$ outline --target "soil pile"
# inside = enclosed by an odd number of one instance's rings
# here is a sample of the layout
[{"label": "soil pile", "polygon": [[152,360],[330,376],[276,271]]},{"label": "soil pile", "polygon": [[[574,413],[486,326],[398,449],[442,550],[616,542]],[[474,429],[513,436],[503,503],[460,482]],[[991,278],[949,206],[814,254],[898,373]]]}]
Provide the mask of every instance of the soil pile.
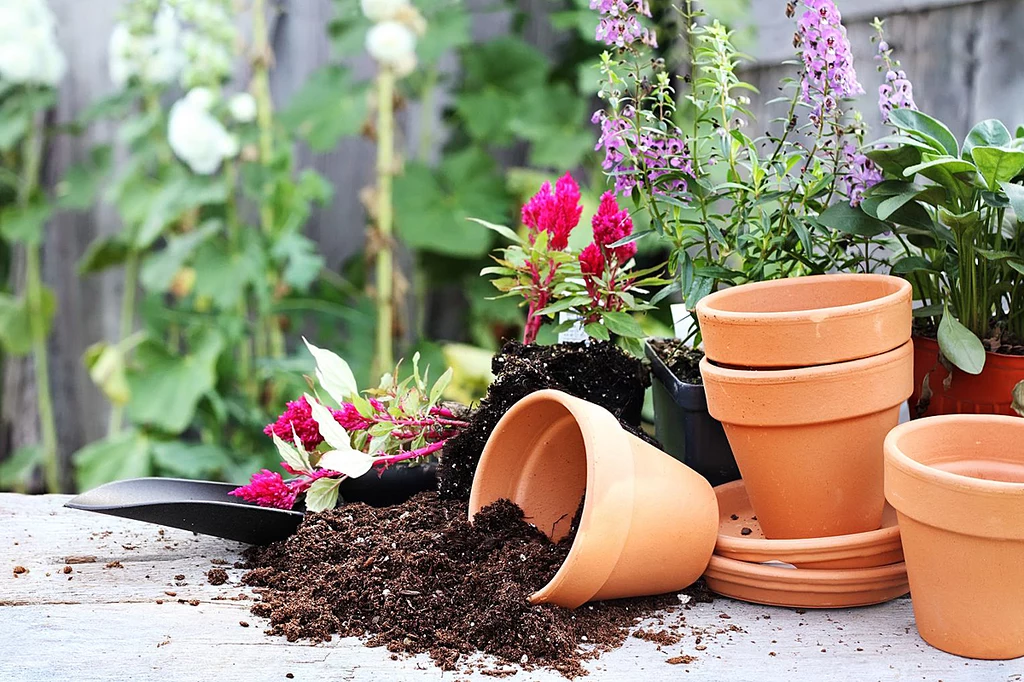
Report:
[{"label": "soil pile", "polygon": [[644,391],[650,384],[649,372],[641,361],[609,342],[566,343],[549,346],[531,345],[510,342],[492,359],[492,371],[496,378],[470,420],[470,424],[445,445],[438,471],[438,491],[443,499],[468,499],[474,474],[484,445],[500,419],[514,404],[530,393],[547,388],[553,388],[602,406],[612,412],[629,431],[652,442],[639,428]]},{"label": "soil pile", "polygon": [[439,500],[435,493],[423,493],[395,507],[375,508],[358,503],[306,517],[296,534],[285,541],[248,550],[244,583],[256,587],[261,599],[251,611],[270,620],[269,634],[323,642],[335,635],[361,637],[368,646],[383,646],[396,653],[427,653],[442,669],[456,669],[461,657],[482,651],[513,665],[551,667],[570,677],[586,673],[580,663],[622,643],[635,621],[662,607],[680,603],[675,595],[597,603],[572,610],[550,605],[529,605],[527,598],[550,579],[565,560],[574,532],[557,545],[524,520],[522,511],[509,501],[499,501],[479,513],[473,526],[468,523],[466,502]]}]

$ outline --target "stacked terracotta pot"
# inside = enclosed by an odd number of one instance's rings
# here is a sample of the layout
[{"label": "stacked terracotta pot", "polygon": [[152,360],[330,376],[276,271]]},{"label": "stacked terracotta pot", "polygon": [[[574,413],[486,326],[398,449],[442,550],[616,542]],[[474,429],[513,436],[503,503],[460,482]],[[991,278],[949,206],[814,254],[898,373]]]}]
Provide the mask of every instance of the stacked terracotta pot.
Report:
[{"label": "stacked terracotta pot", "polygon": [[[696,306],[706,355],[700,366],[711,415],[722,422],[742,476],[742,486],[759,533],[768,541],[818,541],[824,538],[838,538],[825,545],[861,546],[865,533],[878,538],[886,508],[883,486],[883,440],[898,422],[900,406],[912,394],[913,370],[911,287],[904,279],[880,275],[838,274],[756,283],[728,289],[708,296]],[[883,568],[886,596],[906,585],[905,570],[887,552],[868,552],[872,557],[838,564],[804,561],[803,582],[821,579],[813,570],[862,571]],[[849,574],[827,576],[828,581],[855,581],[862,576]],[[825,598],[821,603],[800,603],[811,606],[854,605],[848,600],[834,604]],[[767,581],[795,578],[795,574],[764,576]],[[722,566],[718,556],[712,562],[709,578]],[[735,573],[745,567],[729,566]]]}]

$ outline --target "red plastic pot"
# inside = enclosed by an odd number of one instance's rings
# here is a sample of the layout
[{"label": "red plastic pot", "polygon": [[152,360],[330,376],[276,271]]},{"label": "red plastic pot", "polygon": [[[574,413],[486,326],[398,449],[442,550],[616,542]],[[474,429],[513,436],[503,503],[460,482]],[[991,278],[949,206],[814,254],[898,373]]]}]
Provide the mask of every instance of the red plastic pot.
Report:
[{"label": "red plastic pot", "polygon": [[[938,361],[939,348],[935,339],[914,336],[914,380],[913,393],[910,399],[910,411],[912,418],[949,414],[999,414],[1017,416],[1011,407],[1013,387],[1024,379],[1024,356],[987,353],[983,371],[975,376],[954,368],[949,388],[944,388],[944,383],[950,372]],[[931,396],[924,411],[919,411],[923,382],[927,374]]]}]

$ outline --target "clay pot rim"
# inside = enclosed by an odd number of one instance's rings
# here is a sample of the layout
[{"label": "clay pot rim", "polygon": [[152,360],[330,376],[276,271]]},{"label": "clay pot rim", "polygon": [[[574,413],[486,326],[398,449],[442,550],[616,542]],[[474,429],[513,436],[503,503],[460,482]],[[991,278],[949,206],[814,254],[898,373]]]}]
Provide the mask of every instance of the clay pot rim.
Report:
[{"label": "clay pot rim", "polygon": [[[883,555],[901,548],[900,532],[896,520],[895,511],[890,505],[891,525],[885,525],[883,512],[883,527],[867,532],[817,538],[792,539],[745,538],[719,532],[715,552],[720,556],[740,561],[754,562],[759,560],[728,554],[755,556],[764,561],[776,560],[794,564],[803,563],[820,563],[845,560],[865,555]],[[720,518],[730,511],[735,512],[729,505],[723,504],[723,498],[730,499],[740,490],[746,496],[745,485],[742,479],[717,486],[714,490],[719,501]]]},{"label": "clay pot rim", "polygon": [[820,317],[830,320],[845,317],[857,317],[877,314],[878,310],[895,305],[912,297],[912,285],[904,278],[872,273],[834,273],[756,282],[744,284],[742,288],[744,292],[759,289],[766,289],[784,286],[811,286],[827,277],[830,282],[871,279],[896,285],[895,291],[880,297],[852,304],[792,311],[736,311],[712,307],[715,303],[732,297],[740,287],[733,287],[710,294],[699,301],[695,309],[698,314],[725,323],[756,324],[766,320],[773,324],[789,322],[807,322]]},{"label": "clay pot rim", "polygon": [[717,573],[735,583],[761,588],[773,586],[785,591],[796,591],[825,593],[850,591],[850,587],[862,586],[873,591],[884,585],[905,583],[907,579],[906,563],[902,562],[877,567],[836,569],[789,568],[742,561],[715,554],[711,559],[705,575]]},{"label": "clay pot rim", "polygon": [[888,365],[905,361],[905,356],[912,355],[913,345],[911,339],[896,348],[876,355],[849,361],[803,367],[775,369],[767,368],[740,369],[713,364],[706,356],[700,360],[700,370],[703,376],[710,375],[714,381],[721,383],[744,384],[756,383],[763,385],[813,383],[844,376],[853,373],[880,369]]},{"label": "clay pot rim", "polygon": [[943,470],[917,461],[901,449],[898,442],[905,435],[922,430],[930,430],[950,425],[958,425],[962,428],[980,429],[986,427],[1012,427],[1024,434],[1024,418],[1006,415],[976,414],[953,414],[925,417],[900,424],[888,433],[883,444],[884,455],[890,464],[905,473],[927,483],[953,490],[967,492],[974,495],[1011,496],[1024,499],[1024,482],[1018,483],[978,478]]}]

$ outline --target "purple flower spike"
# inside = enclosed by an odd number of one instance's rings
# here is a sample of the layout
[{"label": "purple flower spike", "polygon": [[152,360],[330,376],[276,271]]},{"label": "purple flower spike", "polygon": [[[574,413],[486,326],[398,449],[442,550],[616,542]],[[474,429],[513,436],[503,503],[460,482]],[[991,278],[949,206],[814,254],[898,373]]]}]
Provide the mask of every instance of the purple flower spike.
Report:
[{"label": "purple flower spike", "polygon": [[802,52],[802,59],[806,74],[802,83],[802,100],[812,106],[811,120],[817,122],[838,112],[838,99],[863,94],[864,90],[858,80],[853,64],[852,52],[845,28],[841,22],[841,15],[833,0],[805,0],[806,10],[799,20],[797,34]]}]

